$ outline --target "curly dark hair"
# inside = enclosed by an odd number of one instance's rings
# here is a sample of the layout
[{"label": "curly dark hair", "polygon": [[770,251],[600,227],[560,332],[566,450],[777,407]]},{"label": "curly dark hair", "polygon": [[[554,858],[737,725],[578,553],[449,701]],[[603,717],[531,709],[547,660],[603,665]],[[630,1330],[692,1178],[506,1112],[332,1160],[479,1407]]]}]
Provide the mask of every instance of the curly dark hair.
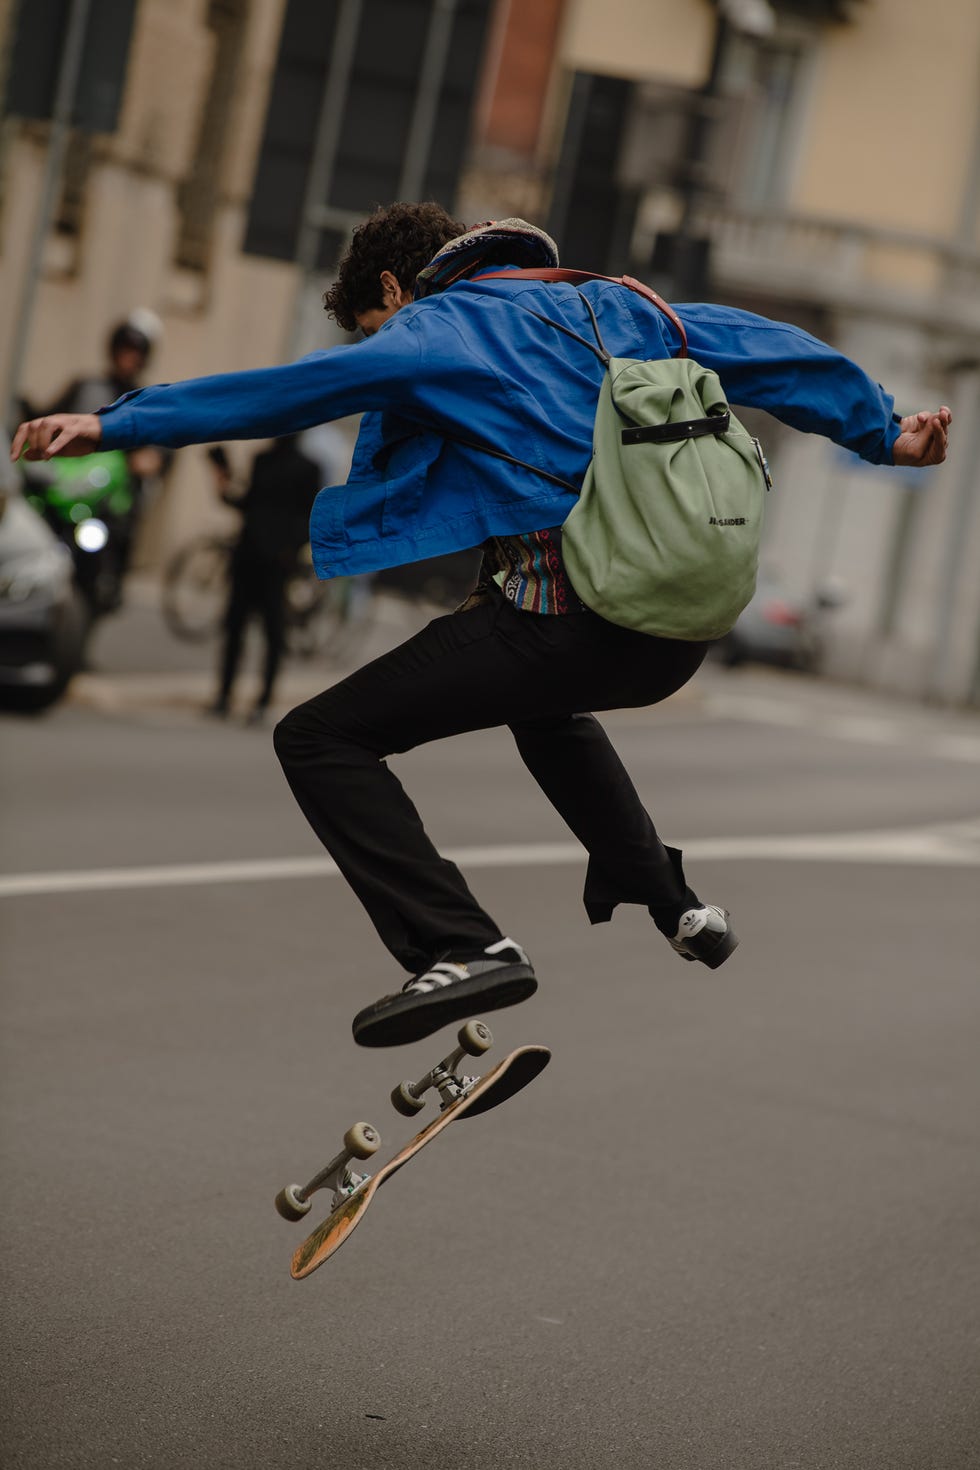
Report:
[{"label": "curly dark hair", "polygon": [[422,203],[396,203],[379,209],[354,231],[350,246],[340,263],[337,282],[324,294],[324,309],[348,332],[356,331],[356,314],[385,306],[379,277],[385,269],[394,275],[403,291],[411,293],[417,275],[446,243],[465,233],[467,226],[449,215],[439,204],[431,201]]}]

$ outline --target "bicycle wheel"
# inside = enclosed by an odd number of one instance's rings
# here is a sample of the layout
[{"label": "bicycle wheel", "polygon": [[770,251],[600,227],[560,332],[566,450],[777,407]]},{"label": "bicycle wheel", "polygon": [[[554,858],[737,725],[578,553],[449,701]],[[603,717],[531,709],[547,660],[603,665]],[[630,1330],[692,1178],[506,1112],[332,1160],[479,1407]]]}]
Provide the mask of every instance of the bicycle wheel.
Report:
[{"label": "bicycle wheel", "polygon": [[344,629],[348,612],[346,592],[342,581],[321,581],[317,579],[312,567],[300,566],[288,581],[286,589],[286,643],[288,652],[303,659],[309,659],[329,652]]},{"label": "bicycle wheel", "polygon": [[162,609],[165,622],[172,633],[184,641],[199,643],[211,640],[219,631],[227,602],[232,544],[222,537],[204,536],[179,549],[165,568],[162,591]]}]

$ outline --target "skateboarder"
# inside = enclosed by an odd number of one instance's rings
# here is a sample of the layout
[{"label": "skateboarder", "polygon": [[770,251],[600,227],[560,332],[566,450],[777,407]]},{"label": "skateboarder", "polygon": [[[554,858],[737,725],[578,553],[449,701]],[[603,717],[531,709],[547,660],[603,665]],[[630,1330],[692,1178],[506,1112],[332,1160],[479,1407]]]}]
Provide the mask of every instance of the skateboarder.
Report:
[{"label": "skateboarder", "polygon": [[[55,416],[21,425],[12,447],[34,459],[149,442],[176,446],[220,438],[278,436],[367,409],[348,484],[321,491],[311,521],[311,542],[321,575],[364,572],[484,544],[484,576],[466,605],[290,713],[276,728],[274,744],[295,797],[396,959],[410,974],[403,988],[358,1013],[353,1035],[363,1045],[389,1045],[422,1037],[452,1021],[522,1000],[537,988],[531,961],[476,900],[457,868],[439,855],[385,757],[450,734],[507,724],[527,767],[589,854],[584,900],[591,922],[609,920],[617,903],[642,904],[678,955],[716,968],[737,945],[725,909],[702,902],[688,884],[678,849],[665,847],[593,711],[655,704],[686,684],[703,660],[707,645],[654,638],[605,622],[582,605],[562,568],[560,528],[576,497],[545,475],[581,483],[589,459],[602,364],[539,315],[581,332],[587,321],[579,293],[569,284],[477,279],[486,270],[557,265],[555,242],[523,220],[493,222],[467,232],[432,205],[394,205],[357,230],[326,304],[344,328],[360,327],[366,339],[281,366],[142,390],[93,415]],[[875,464],[927,465],[945,459],[949,409],[897,417],[892,399],[855,364],[799,329],[727,307],[681,305],[692,358],[717,372],[733,403],[763,408],[797,428],[823,434]],[[676,354],[680,338],[665,317],[619,284],[592,282],[583,287],[612,355],[654,358]],[[451,435],[519,452],[541,475],[459,444]]]}]

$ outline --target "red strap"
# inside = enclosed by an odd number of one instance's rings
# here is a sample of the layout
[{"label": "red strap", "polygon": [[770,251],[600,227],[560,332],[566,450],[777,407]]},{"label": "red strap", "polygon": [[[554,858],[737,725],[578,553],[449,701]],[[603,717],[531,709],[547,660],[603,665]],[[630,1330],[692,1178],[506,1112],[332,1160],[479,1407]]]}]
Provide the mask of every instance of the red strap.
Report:
[{"label": "red strap", "polygon": [[681,338],[680,359],[688,356],[687,335],[680,318],[671,306],[650,287],[630,276],[613,277],[572,269],[555,267],[534,269],[513,269],[495,272],[485,272],[469,279],[475,280],[496,279],[532,279],[546,281],[562,281],[577,285],[591,280],[608,281],[625,287],[645,297],[672,322]]}]

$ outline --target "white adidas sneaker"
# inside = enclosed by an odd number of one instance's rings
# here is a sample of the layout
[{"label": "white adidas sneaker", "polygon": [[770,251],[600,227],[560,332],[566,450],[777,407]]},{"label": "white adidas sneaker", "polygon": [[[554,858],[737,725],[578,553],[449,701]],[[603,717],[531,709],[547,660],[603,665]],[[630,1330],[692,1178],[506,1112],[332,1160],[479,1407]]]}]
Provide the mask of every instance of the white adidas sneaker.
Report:
[{"label": "white adidas sneaker", "polygon": [[729,923],[729,912],[715,905],[706,905],[687,910],[681,917],[676,935],[669,941],[676,952],[689,961],[700,961],[713,969],[718,968],[731,954],[737,946],[739,941]]}]

